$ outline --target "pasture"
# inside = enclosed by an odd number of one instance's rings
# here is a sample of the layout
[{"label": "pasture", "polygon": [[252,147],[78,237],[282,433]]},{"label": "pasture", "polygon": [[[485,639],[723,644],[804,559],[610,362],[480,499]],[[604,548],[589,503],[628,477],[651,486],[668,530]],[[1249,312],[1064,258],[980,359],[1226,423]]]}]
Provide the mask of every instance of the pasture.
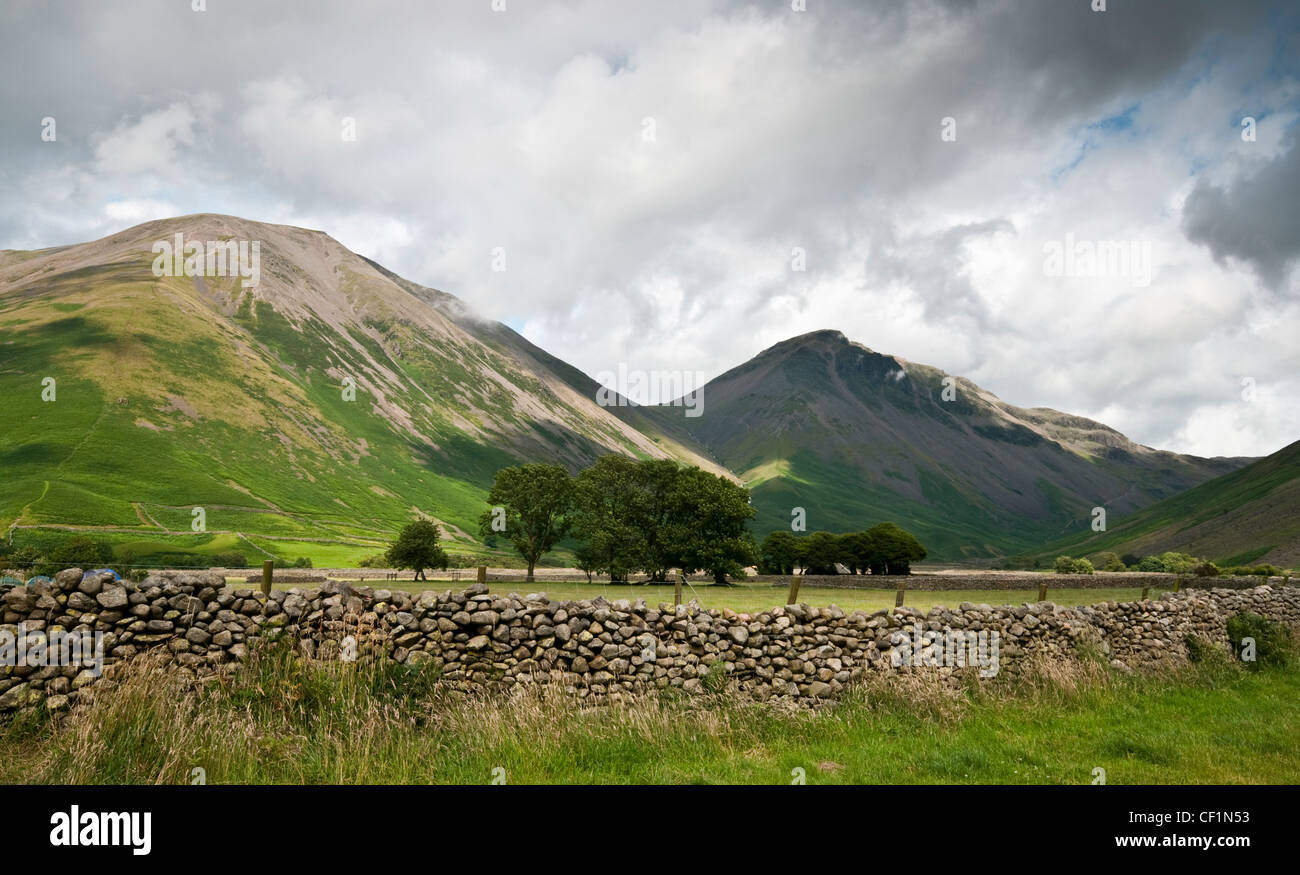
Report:
[{"label": "pasture", "polygon": [[[611,602],[618,599],[644,599],[648,605],[673,604],[674,588],[672,584],[620,585],[540,580],[528,584],[521,579],[517,581],[488,581],[489,592],[503,594],[545,593],[552,600],[579,600],[603,597]],[[705,608],[730,609],[738,612],[757,613],[785,603],[789,591],[785,587],[751,584],[728,585],[694,584],[683,587],[683,603],[694,599]],[[1038,600],[1035,586],[1021,589],[906,591],[904,605],[924,610],[937,605],[955,607],[962,602],[1017,605]],[[835,604],[845,610],[872,612],[894,606],[895,590],[801,586],[798,596],[799,602],[819,607]],[[1139,600],[1142,589],[1129,587],[1074,589],[1048,587],[1048,600],[1063,606],[1074,606],[1112,601],[1121,602]],[[472,569],[457,581],[435,579],[428,581],[368,579],[351,583],[410,592],[460,590],[474,582]],[[230,576],[227,583],[238,588],[257,588],[246,581],[246,576]],[[313,584],[275,583],[276,590]],[[1153,589],[1151,597],[1159,596]]]}]

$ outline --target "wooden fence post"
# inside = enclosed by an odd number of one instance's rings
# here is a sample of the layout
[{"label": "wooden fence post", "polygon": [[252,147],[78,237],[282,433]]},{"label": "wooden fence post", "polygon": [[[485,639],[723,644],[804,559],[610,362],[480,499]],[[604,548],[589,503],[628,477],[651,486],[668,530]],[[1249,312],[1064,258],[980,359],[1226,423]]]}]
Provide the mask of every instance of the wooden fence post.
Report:
[{"label": "wooden fence post", "polygon": [[1180,592],[1183,578],[1180,576],[1175,580],[1174,591],[1175,593]]},{"label": "wooden fence post", "polygon": [[1149,596],[1150,588],[1149,586],[1143,588],[1141,598],[1143,601],[1148,600]]},{"label": "wooden fence post", "polygon": [[897,588],[896,595],[895,607],[901,607],[904,603],[904,585],[902,581],[900,581]]},{"label": "wooden fence post", "polygon": [[791,583],[786,604],[796,604],[800,585],[799,576],[791,574]]},{"label": "wooden fence post", "polygon": [[1038,597],[1038,601],[1041,602],[1046,601],[1047,595],[1047,585],[1045,582],[1041,582],[1039,588]]},{"label": "wooden fence post", "polygon": [[485,565],[481,565],[477,567],[477,582],[481,584],[485,584],[487,579],[486,576],[487,569]]},{"label": "wooden fence post", "polygon": [[262,568],[262,579],[261,590],[263,594],[269,595],[272,589],[273,567],[274,563],[273,560],[264,560]]},{"label": "wooden fence post", "polygon": [[682,583],[684,579],[684,574],[680,574],[675,578],[674,589],[674,607],[677,607],[681,605],[682,595]]}]

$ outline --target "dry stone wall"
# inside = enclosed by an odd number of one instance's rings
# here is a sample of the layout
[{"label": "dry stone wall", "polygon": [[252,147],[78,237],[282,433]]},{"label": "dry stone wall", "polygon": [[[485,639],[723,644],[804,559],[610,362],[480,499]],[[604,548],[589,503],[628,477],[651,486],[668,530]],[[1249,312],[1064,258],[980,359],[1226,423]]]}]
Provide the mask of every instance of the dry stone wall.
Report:
[{"label": "dry stone wall", "polygon": [[[405,664],[427,664],[445,686],[465,692],[522,684],[557,684],[578,697],[602,700],[673,688],[688,693],[724,688],[761,699],[776,697],[808,701],[834,698],[864,672],[900,670],[920,654],[919,640],[967,637],[973,661],[975,637],[997,633],[996,670],[1015,672],[1030,656],[1065,657],[1088,647],[1125,669],[1165,660],[1186,660],[1189,634],[1227,647],[1226,620],[1238,611],[1250,611],[1300,629],[1300,588],[1262,586],[1250,589],[1189,590],[1155,600],[1065,609],[1048,602],[1010,606],[964,603],[923,612],[904,607],[868,613],[799,604],[748,614],[689,605],[650,607],[641,600],[550,601],[544,594],[494,594],[478,583],[462,591],[409,593],[329,582],[309,590],[277,590],[269,594],[228,587],[220,576],[203,572],[165,572],[135,583],[69,568],[47,583],[0,587],[0,712],[44,701],[56,711],[110,688],[116,667],[148,651],[162,651],[180,670],[202,676],[245,660],[255,640],[286,637],[304,658],[390,658]],[[38,642],[69,633],[99,634],[104,670],[65,664],[13,664],[13,642],[21,639],[29,655]],[[951,649],[939,672],[955,672]]]},{"label": "dry stone wall", "polygon": [[[901,584],[905,590],[921,591],[1006,590],[1036,591],[1041,583],[1050,589],[1137,588],[1151,587],[1153,593],[1174,589],[1176,581],[1183,588],[1249,589],[1265,584],[1281,587],[1290,583],[1289,577],[1227,576],[1210,578],[1162,573],[1128,572],[1105,572],[1088,575],[1022,572],[1003,573],[953,574],[933,573],[906,575],[798,575],[801,587],[896,590]],[[748,578],[746,582],[789,587],[791,575],[759,575]]]}]

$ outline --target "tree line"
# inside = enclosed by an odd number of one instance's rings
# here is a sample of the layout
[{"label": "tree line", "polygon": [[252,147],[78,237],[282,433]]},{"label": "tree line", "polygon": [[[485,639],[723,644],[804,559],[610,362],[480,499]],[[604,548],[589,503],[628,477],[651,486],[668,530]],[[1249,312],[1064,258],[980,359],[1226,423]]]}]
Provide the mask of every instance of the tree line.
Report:
[{"label": "tree line", "polygon": [[[669,460],[639,460],[611,453],[574,476],[560,465],[533,463],[499,469],[488,497],[489,506],[479,518],[479,533],[490,548],[507,543],[526,563],[528,581],[533,580],[537,563],[563,541],[575,542],[575,564],[589,576],[608,575],[612,582],[626,582],[632,574],[643,573],[652,581],[664,581],[672,568],[687,573],[706,572],[719,584],[757,564],[761,573],[835,574],[842,565],[853,573],[910,574],[910,563],[924,558],[927,553],[914,536],[892,523],[883,523],[865,531],[845,534],[815,532],[799,537],[790,532],[773,532],[758,547],[747,525],[755,515],[748,490],[726,478]],[[438,526],[428,520],[409,524],[385,556],[391,567],[414,569],[418,579],[426,568],[446,568],[450,559],[440,546]]]},{"label": "tree line", "polygon": [[720,584],[756,561],[757,549],[746,523],[754,516],[748,490],[726,478],[668,460],[640,460],[613,454],[600,457],[593,465],[572,477],[562,466],[534,463],[500,469],[488,496],[489,507],[480,517],[480,533],[491,547],[500,539],[508,543],[526,562],[528,579],[532,581],[536,563],[566,537],[580,542],[574,551],[576,565],[590,576],[605,573],[615,582],[626,581],[632,573],[644,573],[652,580],[665,580],[670,569],[678,568],[687,573],[707,572]]},{"label": "tree line", "polygon": [[838,534],[817,530],[802,536],[784,530],[774,531],[764,538],[759,550],[759,573],[830,575],[838,574],[841,565],[851,574],[906,575],[911,573],[911,563],[925,559],[927,552],[914,535],[893,523],[883,522],[864,531]]},{"label": "tree line", "polygon": [[[80,567],[84,569],[107,568],[118,572],[121,577],[136,576],[151,568],[199,569],[214,568],[244,568],[250,565],[245,554],[236,550],[206,554],[189,551],[141,551],[128,545],[115,549],[110,543],[76,534],[40,546],[26,545],[16,547],[0,541],[0,570],[11,570],[39,576],[50,576],[65,568]],[[307,556],[290,561],[278,557],[272,560],[275,567],[312,568],[312,561]]]}]

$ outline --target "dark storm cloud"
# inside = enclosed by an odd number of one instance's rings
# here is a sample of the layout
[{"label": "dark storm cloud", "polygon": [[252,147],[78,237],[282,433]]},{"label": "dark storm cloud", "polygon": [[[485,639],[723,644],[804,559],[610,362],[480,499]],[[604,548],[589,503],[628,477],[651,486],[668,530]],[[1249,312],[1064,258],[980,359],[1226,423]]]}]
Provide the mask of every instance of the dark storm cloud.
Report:
[{"label": "dark storm cloud", "polygon": [[1282,152],[1252,171],[1244,171],[1226,186],[1218,186],[1204,179],[1199,180],[1184,204],[1183,223],[1189,240],[1207,245],[1216,259],[1235,258],[1249,263],[1264,282],[1276,289],[1284,285],[1300,254],[1300,153],[1295,133],[1292,129]]}]

